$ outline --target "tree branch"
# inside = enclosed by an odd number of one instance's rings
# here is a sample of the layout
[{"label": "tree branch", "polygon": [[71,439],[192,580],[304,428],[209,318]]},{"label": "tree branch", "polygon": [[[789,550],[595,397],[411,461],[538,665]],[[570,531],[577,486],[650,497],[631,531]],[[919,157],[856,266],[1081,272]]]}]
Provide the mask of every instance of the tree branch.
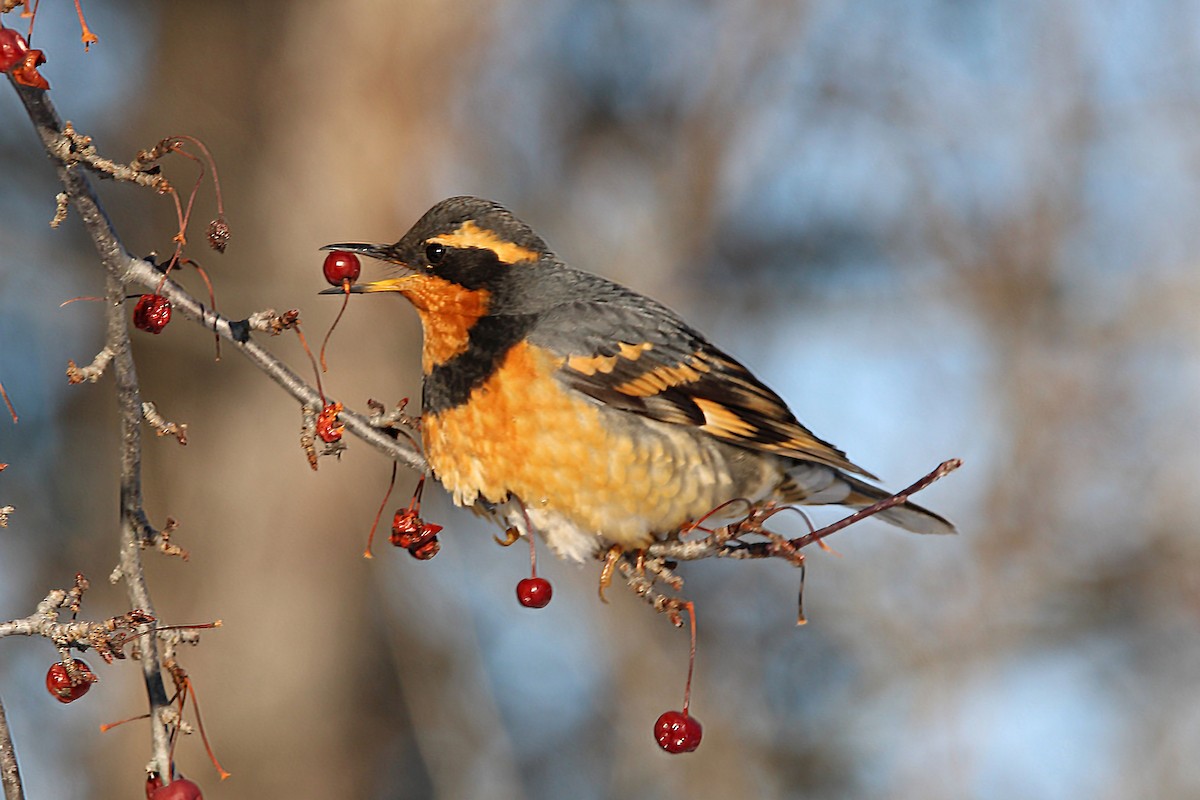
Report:
[{"label": "tree branch", "polygon": [[[105,269],[106,279],[106,348],[112,350],[121,427],[121,453],[120,508],[121,521],[120,572],[125,579],[130,605],[156,617],[142,565],[140,543],[146,524],[141,489],[141,452],[140,441],[141,401],[124,312],[125,281],[130,259],[98,201],[87,177],[79,167],[67,165],[55,157],[57,173],[66,193],[92,239]],[[155,637],[148,637],[143,646],[141,663],[150,707],[153,759],[158,772],[170,775],[170,746],[168,729],[161,713],[170,707],[161,674],[162,666]],[[59,139],[62,125],[45,91],[22,86],[10,79],[49,154]]]},{"label": "tree branch", "polygon": [[[312,407],[321,408],[321,393],[285,364],[249,338],[252,327],[249,320],[232,320],[208,308],[189,292],[148,261],[136,258],[126,252],[81,166],[63,162],[63,125],[46,92],[13,84],[41,138],[46,154],[54,161],[65,190],[110,274],[121,283],[123,293],[131,286],[163,295],[170,301],[175,311],[229,342],[251,362],[300,403]],[[348,409],[339,415],[347,431],[387,456],[422,472],[428,470],[424,458],[414,446],[396,439],[372,425],[365,415]],[[120,316],[124,325],[122,293]]]}]

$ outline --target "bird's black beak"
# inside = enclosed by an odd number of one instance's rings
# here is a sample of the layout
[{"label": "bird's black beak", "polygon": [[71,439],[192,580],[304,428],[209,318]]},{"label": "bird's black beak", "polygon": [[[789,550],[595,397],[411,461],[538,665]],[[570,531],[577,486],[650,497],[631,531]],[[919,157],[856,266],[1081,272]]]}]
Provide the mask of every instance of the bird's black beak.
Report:
[{"label": "bird's black beak", "polygon": [[339,250],[386,261],[394,261],[393,254],[393,246],[389,244],[345,243],[324,245],[320,250]]},{"label": "bird's black beak", "polygon": [[[393,254],[393,246],[389,244],[347,243],[338,243],[324,246],[321,250],[339,250],[380,260],[403,266],[403,262],[398,261]],[[371,283],[350,285],[349,293],[369,293],[387,291],[397,291],[397,279],[390,279]],[[347,291],[344,287],[332,287],[318,293],[324,295],[343,294]]]}]

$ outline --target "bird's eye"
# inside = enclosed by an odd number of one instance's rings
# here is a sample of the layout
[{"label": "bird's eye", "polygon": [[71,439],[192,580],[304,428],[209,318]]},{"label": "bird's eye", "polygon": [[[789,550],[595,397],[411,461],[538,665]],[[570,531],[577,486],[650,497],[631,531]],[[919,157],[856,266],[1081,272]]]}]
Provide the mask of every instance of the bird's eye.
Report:
[{"label": "bird's eye", "polygon": [[436,265],[443,261],[446,254],[446,250],[445,246],[439,243],[431,243],[426,247],[425,254],[427,261],[432,265]]}]

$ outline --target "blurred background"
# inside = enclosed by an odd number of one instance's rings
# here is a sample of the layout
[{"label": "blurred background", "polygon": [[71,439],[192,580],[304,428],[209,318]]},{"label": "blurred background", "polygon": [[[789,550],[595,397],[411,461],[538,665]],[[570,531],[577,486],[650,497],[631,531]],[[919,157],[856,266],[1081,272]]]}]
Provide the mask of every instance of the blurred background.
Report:
[{"label": "blurred background", "polygon": [[[762,376],[811,428],[897,488],[954,455],[967,464],[920,499],[958,522],[959,537],[919,538],[871,521],[829,539],[838,554],[810,553],[804,628],[793,625],[798,573],[782,563],[701,563],[682,568],[700,617],[694,708],[706,738],[695,755],[667,757],[650,737],[656,716],[681,704],[688,637],[619,587],[596,599],[597,568],[540,560],[556,596],[542,612],[518,607],[512,588],[529,570],[525,548],[497,548],[487,527],[428,491],[425,516],[446,526],[441,555],[424,564],[382,543],[373,562],[359,557],[389,476],[389,462],[359,442],[312,474],[298,445],[298,407],[231,349],[215,364],[211,338],[185,322],[134,340],[144,397],[190,429],[190,444],[145,438],[145,489],[151,519],[177,518],[190,562],[148,556],[151,589],[163,620],[226,622],[181,656],[197,687],[208,731],[232,779],[219,784],[196,736],[180,742],[177,762],[210,798],[1111,798],[1200,796],[1200,496],[1190,487],[1200,469],[1200,279],[1194,265],[1200,237],[1200,2],[948,1],[521,1],[85,3],[100,42],[85,56],[70,3],[44,3],[34,32],[59,111],[119,161],[171,134],[200,136],[217,156],[233,239],[224,257],[193,245],[231,318],[269,307],[302,309],[311,341],[331,323],[339,300],[321,297],[320,246],[334,241],[394,241],[437,199],[466,192],[499,200],[533,225],[565,260],[664,300]],[[0,94],[0,372],[22,420],[0,420],[0,503],[18,508],[0,539],[0,620],[21,617],[79,570],[94,580],[83,615],[98,620],[127,610],[123,588],[106,584],[117,555],[117,450],[112,383],[67,387],[66,360],[87,363],[103,343],[99,308],[63,299],[102,293],[102,273],[76,219],[51,232],[55,178],[12,91]],[[43,640],[6,639],[0,647],[0,684],[31,798],[139,797],[149,745],[143,723],[98,734],[96,724],[140,713],[146,703],[135,666],[92,663],[103,681],[83,702],[60,707],[41,686],[55,650]],[[399,297],[356,298],[332,340],[325,386],[354,405],[419,396],[419,324]],[[175,216],[169,199],[105,182],[101,194],[131,253],[170,253]],[[265,343],[303,375],[309,367],[293,336]],[[416,477],[402,471],[389,507],[405,505]],[[188,186],[194,169],[177,158],[167,175]],[[197,232],[214,211],[209,188],[201,193]]]}]

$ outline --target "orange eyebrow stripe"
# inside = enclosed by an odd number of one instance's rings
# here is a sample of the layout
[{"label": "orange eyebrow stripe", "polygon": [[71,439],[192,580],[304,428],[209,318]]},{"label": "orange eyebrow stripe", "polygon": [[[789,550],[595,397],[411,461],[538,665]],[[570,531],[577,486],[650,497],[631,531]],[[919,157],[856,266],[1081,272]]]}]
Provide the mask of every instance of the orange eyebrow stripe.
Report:
[{"label": "orange eyebrow stripe", "polygon": [[538,252],[503,239],[493,231],[479,227],[474,221],[468,220],[453,232],[430,238],[427,243],[436,243],[453,248],[471,248],[486,249],[492,251],[502,263],[510,264],[537,261],[540,256]]}]

